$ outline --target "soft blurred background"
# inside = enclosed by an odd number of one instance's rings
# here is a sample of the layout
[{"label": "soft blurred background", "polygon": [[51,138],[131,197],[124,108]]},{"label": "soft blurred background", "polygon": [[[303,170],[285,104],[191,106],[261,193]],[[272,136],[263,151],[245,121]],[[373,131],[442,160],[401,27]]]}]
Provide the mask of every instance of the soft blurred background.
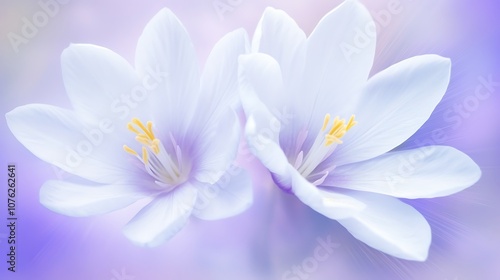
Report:
[{"label": "soft blurred background", "polygon": [[[258,167],[253,167],[252,172],[257,176],[255,205],[243,215],[217,222],[192,221],[184,230],[165,245],[152,249],[137,248],[121,234],[121,228],[137,210],[136,206],[104,216],[88,218],[70,218],[53,213],[40,205],[37,193],[45,180],[67,178],[67,174],[39,160],[18,143],[8,129],[4,120],[0,121],[1,145],[1,161],[0,212],[0,279],[73,280],[246,279],[394,279],[489,280],[500,279],[500,144],[500,54],[500,3],[495,0],[468,1],[464,0],[362,0],[379,23],[377,55],[373,73],[410,56],[429,53],[450,57],[453,63],[451,84],[443,101],[423,128],[404,144],[403,148],[420,146],[430,140],[434,131],[445,131],[446,139],[436,144],[451,145],[470,155],[483,169],[482,179],[474,186],[458,194],[445,198],[411,201],[430,221],[433,231],[433,242],[428,260],[422,263],[399,260],[373,250],[354,239],[334,221],[328,220],[297,202],[293,197],[280,193]],[[186,26],[196,47],[201,66],[217,40],[229,31],[243,27],[252,33],[265,7],[272,6],[286,10],[309,35],[321,17],[342,1],[308,0],[277,1],[273,0],[187,0],[135,1],[59,0],[58,8],[30,39],[14,47],[9,40],[9,33],[21,34],[25,18],[33,23],[33,16],[42,11],[40,3],[55,2],[46,0],[0,0],[0,111],[2,115],[18,106],[30,103],[46,103],[69,108],[61,76],[60,53],[71,43],[90,43],[108,47],[133,62],[136,41],[148,20],[163,7],[169,7]],[[7,272],[6,181],[8,163],[16,163],[18,180],[17,273]],[[311,266],[314,249],[322,243],[318,239],[337,243],[326,260]],[[296,278],[282,278],[287,271],[305,263],[309,263],[307,273]],[[498,83],[483,89],[486,97],[478,99],[474,90],[486,81],[491,80]],[[384,11],[396,3],[402,11],[384,18]],[[247,158],[248,167],[256,162]]]}]

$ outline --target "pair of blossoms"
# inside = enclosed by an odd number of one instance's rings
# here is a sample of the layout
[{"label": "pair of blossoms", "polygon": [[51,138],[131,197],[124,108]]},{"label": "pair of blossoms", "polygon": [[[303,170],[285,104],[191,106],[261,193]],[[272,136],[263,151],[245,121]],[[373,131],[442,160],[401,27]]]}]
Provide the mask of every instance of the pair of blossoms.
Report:
[{"label": "pair of blossoms", "polygon": [[[93,45],[72,45],[62,53],[62,67],[65,86],[74,110],[35,104],[18,107],[6,115],[9,127],[18,140],[36,156],[84,180],[47,181],[40,190],[40,202],[55,212],[71,216],[90,216],[117,210],[143,199],[151,200],[123,229],[125,236],[135,243],[147,246],[156,246],[169,239],[183,227],[191,216],[207,220],[223,219],[240,213],[252,204],[252,183],[247,173],[235,165],[242,130],[251,151],[269,171],[276,185],[319,213],[342,224],[353,236],[372,247],[399,258],[422,261],[426,259],[431,241],[431,230],[425,218],[412,207],[398,199],[433,198],[452,194],[471,186],[480,178],[481,170],[468,156],[451,147],[435,146],[393,151],[423,125],[445,93],[450,79],[450,60],[436,55],[422,55],[402,61],[369,78],[375,51],[375,39],[347,56],[341,44],[353,40],[357,30],[374,23],[367,9],[355,0],[348,0],[327,14],[308,37],[285,12],[270,8],[266,9],[250,44],[244,31],[238,30],[225,35],[214,47],[200,76],[194,49],[187,32],[177,18],[167,9],[160,11],[146,26],[137,46],[135,68],[113,51]],[[69,147],[85,137],[84,132],[106,118],[114,119],[114,130],[73,168],[66,164]],[[131,108],[118,119],[109,106],[136,85],[148,80],[152,69],[163,73],[162,78],[136,108]],[[401,158],[409,158],[411,172],[401,173]],[[241,128],[237,109],[244,111],[246,123]],[[387,174],[395,174],[397,179],[389,179]]]}]

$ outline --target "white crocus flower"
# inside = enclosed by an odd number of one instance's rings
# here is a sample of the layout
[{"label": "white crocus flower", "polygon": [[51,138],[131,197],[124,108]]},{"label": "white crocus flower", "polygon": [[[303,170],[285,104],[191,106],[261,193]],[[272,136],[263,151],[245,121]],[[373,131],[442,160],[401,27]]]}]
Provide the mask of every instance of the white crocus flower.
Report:
[{"label": "white crocus flower", "polygon": [[374,23],[368,11],[356,1],[346,1],[325,16],[308,37],[286,13],[270,8],[265,11],[254,36],[252,54],[240,56],[240,93],[247,120],[245,131],[247,140],[254,153],[271,173],[274,181],[280,188],[295,195],[304,203],[326,217],[337,220],[356,238],[377,249],[400,258],[422,261],[426,259],[431,241],[431,230],[425,218],[411,206],[401,202],[398,198],[430,198],[450,195],[473,185],[480,177],[480,169],[468,156],[453,148],[444,146],[429,146],[412,150],[392,151],[419,129],[429,117],[445,93],[450,77],[450,60],[436,55],[423,55],[404,60],[369,78],[375,51]]},{"label": "white crocus flower", "polygon": [[18,107],[6,115],[9,127],[18,140],[37,157],[85,180],[61,181],[48,181],[41,187],[40,200],[43,205],[56,212],[71,216],[86,216],[107,213],[127,206],[143,198],[152,200],[124,227],[124,234],[135,243],[146,246],[156,246],[168,239],[181,229],[191,215],[208,220],[225,218],[240,213],[252,203],[251,181],[246,173],[233,165],[239,145],[240,131],[239,120],[232,108],[238,100],[237,87],[238,56],[248,51],[247,34],[242,30],[232,32],[218,42],[208,58],[204,72],[200,76],[194,48],[184,27],[171,11],[163,9],[148,23],[137,44],[135,69],[123,58],[108,49],[91,45],[72,45],[62,53],[62,69],[65,86],[74,111],[47,105],[34,104]]}]

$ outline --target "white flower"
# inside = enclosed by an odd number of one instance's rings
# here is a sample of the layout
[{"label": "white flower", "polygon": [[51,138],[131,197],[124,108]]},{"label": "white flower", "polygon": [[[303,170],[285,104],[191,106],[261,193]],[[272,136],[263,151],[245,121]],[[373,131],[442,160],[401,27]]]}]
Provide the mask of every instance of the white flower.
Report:
[{"label": "white flower", "polygon": [[245,172],[232,165],[237,155],[240,133],[239,120],[232,108],[238,100],[237,87],[238,56],[249,50],[246,33],[241,30],[232,32],[219,41],[208,58],[204,72],[200,76],[194,48],[186,31],[175,15],[164,8],[147,25],[137,44],[135,70],[125,59],[105,48],[91,45],[72,45],[62,53],[62,69],[65,86],[74,111],[47,105],[34,104],[18,107],[6,115],[9,127],[17,139],[37,157],[81,178],[70,181],[48,181],[41,187],[40,200],[43,205],[56,212],[71,216],[86,216],[107,213],[124,207],[144,198],[152,200],[124,227],[124,234],[135,243],[147,246],[155,246],[170,238],[184,226],[191,214],[199,218],[208,220],[225,218],[240,213],[252,203],[251,181]]},{"label": "white flower", "polygon": [[283,190],[294,194],[304,203],[326,217],[338,220],[354,237],[379,250],[400,258],[422,261],[426,259],[431,241],[430,227],[424,217],[411,206],[401,202],[398,198],[430,198],[450,195],[473,185],[480,177],[480,169],[468,156],[453,148],[444,146],[429,146],[412,150],[392,151],[419,129],[429,117],[445,93],[450,77],[450,60],[436,55],[423,55],[404,60],[369,78],[375,51],[375,34],[365,33],[375,27],[369,12],[356,1],[346,1],[322,19],[308,38],[292,19],[282,11],[267,8],[256,30],[253,42],[253,54],[240,56],[240,93],[247,120],[245,131],[247,140],[254,153],[271,173],[274,181]]}]

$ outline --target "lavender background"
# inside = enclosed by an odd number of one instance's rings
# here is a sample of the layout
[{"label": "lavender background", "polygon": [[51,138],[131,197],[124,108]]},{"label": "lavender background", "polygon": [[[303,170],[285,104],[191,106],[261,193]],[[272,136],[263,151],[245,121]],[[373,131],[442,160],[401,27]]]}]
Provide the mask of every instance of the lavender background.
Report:
[{"label": "lavender background", "polygon": [[[294,198],[279,192],[255,161],[246,158],[246,163],[257,177],[255,205],[243,215],[218,222],[193,221],[167,244],[153,249],[145,249],[134,246],[120,233],[121,228],[138,209],[140,205],[103,216],[88,218],[70,218],[53,213],[38,204],[38,191],[44,181],[68,176],[33,156],[12,136],[4,120],[0,121],[1,144],[0,199],[0,279],[146,280],[169,279],[281,279],[284,272],[312,257],[319,238],[326,240],[330,237],[338,245],[325,261],[307,275],[308,279],[436,279],[448,280],[500,279],[500,190],[498,186],[500,161],[500,109],[500,85],[490,89],[490,96],[481,101],[473,95],[482,78],[500,82],[500,31],[499,2],[492,0],[467,1],[463,0],[398,0],[403,10],[378,29],[377,55],[373,73],[410,56],[434,52],[451,58],[453,63],[451,84],[445,98],[431,118],[418,133],[404,144],[403,148],[421,146],[419,141],[431,139],[433,131],[446,131],[446,140],[435,144],[451,145],[469,154],[483,169],[483,177],[476,185],[458,194],[445,198],[409,201],[430,220],[433,231],[433,242],[428,261],[421,263],[399,260],[373,250],[354,239],[334,221],[330,221],[297,202]],[[17,106],[29,103],[44,103],[70,107],[61,79],[60,54],[70,43],[90,43],[108,47],[133,62],[136,41],[148,20],[163,7],[171,8],[185,25],[195,44],[202,65],[215,42],[227,32],[243,26],[252,33],[266,5],[286,10],[308,34],[321,17],[342,1],[198,0],[130,1],[67,0],[45,26],[15,52],[7,37],[8,32],[20,34],[23,16],[29,19],[41,9],[37,1],[19,0],[0,0],[0,111],[3,115]],[[17,273],[8,273],[6,259],[6,167],[8,163],[17,163],[18,188]],[[396,0],[363,0],[373,15],[378,15]],[[214,8],[214,2],[233,3],[231,10],[219,15]],[[453,111],[461,104],[467,111],[460,113]]]}]

